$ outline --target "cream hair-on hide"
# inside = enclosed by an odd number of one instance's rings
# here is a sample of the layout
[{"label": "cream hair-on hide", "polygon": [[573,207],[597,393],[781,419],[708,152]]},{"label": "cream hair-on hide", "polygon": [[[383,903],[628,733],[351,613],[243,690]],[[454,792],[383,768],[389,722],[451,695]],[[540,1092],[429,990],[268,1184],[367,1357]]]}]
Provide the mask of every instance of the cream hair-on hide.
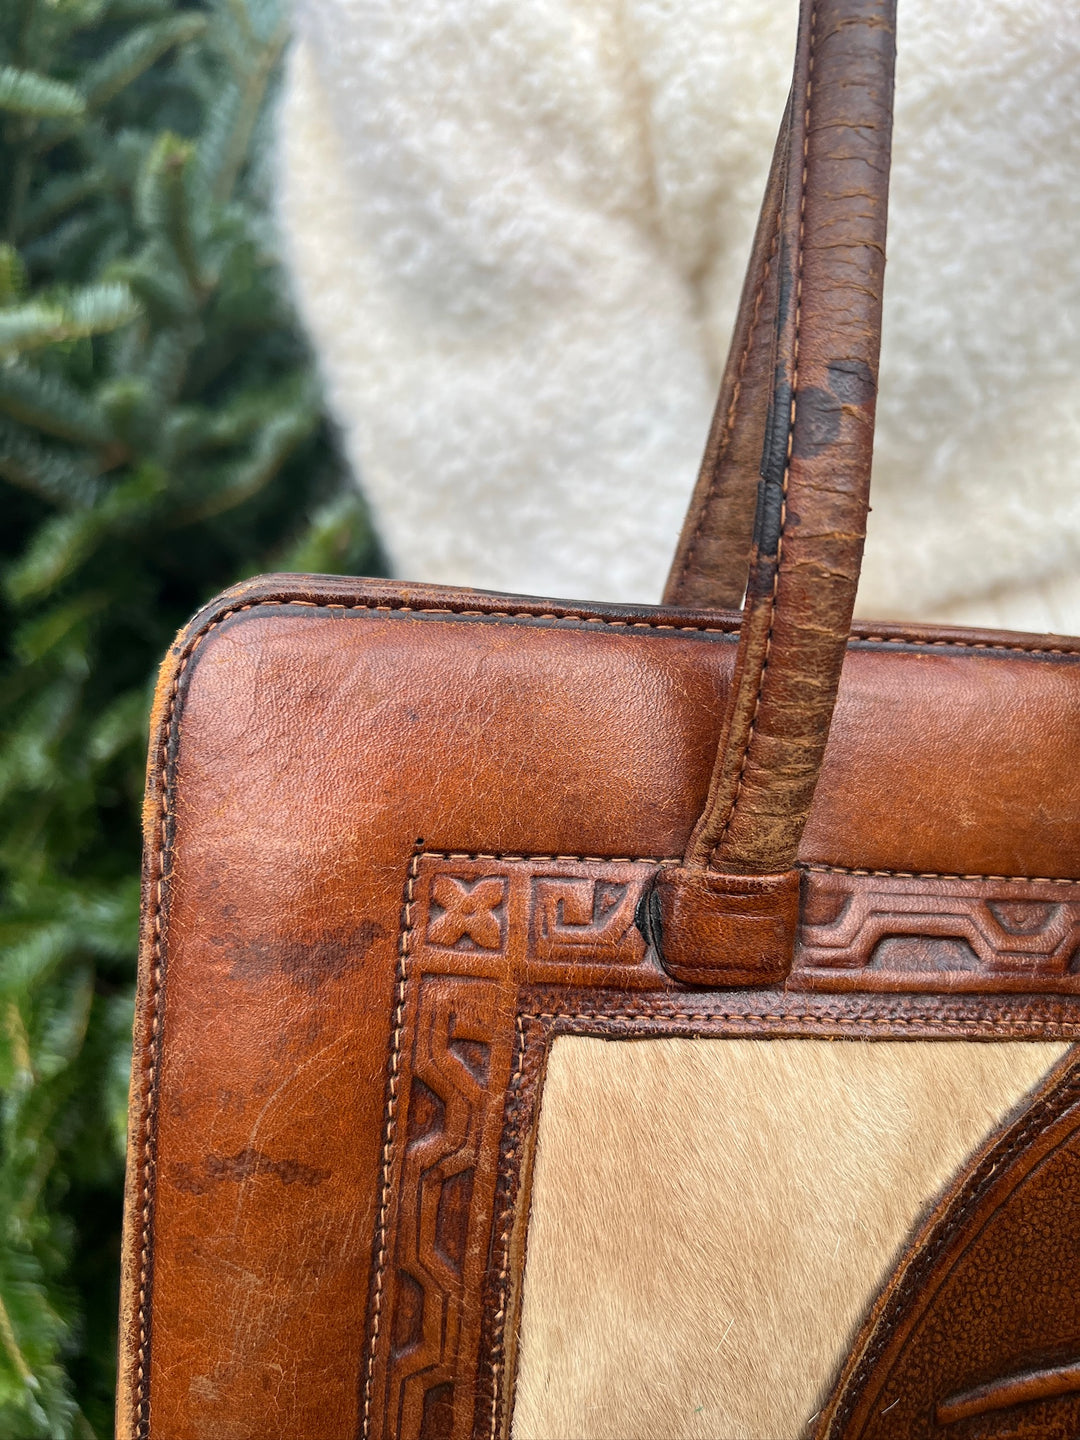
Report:
[{"label": "cream hair-on hide", "polygon": [[542,1102],[527,1249],[512,1440],[799,1440],[823,1400],[860,1321],[919,1217],[961,1165],[1068,1048],[1059,1043],[896,1042],[668,1039],[631,1042],[562,1036],[553,1044]]},{"label": "cream hair-on hide", "polygon": [[[318,353],[331,405],[397,575],[565,597],[657,601],[700,458],[792,62],[796,0],[296,0],[296,33],[279,125],[278,205],[296,296]],[[858,613],[1080,632],[1080,85],[1080,10],[1056,0],[983,0],[975,6],[899,0],[898,92],[874,500]]]}]

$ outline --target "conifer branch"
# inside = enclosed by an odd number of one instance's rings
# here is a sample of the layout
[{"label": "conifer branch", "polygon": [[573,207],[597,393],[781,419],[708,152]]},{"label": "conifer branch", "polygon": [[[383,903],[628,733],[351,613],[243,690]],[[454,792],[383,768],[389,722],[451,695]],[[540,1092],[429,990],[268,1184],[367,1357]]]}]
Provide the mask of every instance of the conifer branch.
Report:
[{"label": "conifer branch", "polygon": [[0,1343],[18,1377],[27,1388],[32,1390],[38,1388],[38,1383],[19,1345],[8,1308],[0,1291]]},{"label": "conifer branch", "polygon": [[83,96],[70,85],[30,71],[8,65],[0,67],[0,109],[12,114],[36,118],[79,118],[84,112],[86,103]]},{"label": "conifer branch", "polygon": [[[365,511],[330,442],[308,357],[268,250],[269,228],[253,178],[285,40],[284,0],[12,0],[0,3],[0,495],[12,517],[0,538],[0,1158],[0,1440],[103,1440],[112,1433],[116,1275],[138,900],[138,828],[151,676],[179,624],[215,592],[244,575],[272,568],[378,570]],[[101,1193],[112,1207],[112,1230],[100,1236]]]}]

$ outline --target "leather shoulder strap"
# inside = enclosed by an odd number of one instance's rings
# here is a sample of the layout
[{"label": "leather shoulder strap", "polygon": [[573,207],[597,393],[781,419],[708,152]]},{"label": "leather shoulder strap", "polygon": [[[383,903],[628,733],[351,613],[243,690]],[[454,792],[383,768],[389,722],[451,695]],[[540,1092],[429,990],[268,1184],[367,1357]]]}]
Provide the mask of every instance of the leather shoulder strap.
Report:
[{"label": "leather shoulder strap", "polygon": [[[824,752],[854,607],[868,508],[883,282],[895,40],[895,0],[803,0],[791,103],[776,249],[761,287],[762,308],[773,284],[771,383],[767,408],[754,386],[752,404],[762,422],[753,538],[735,675],[707,800],[681,865],[658,881],[654,934],[670,972],[696,983],[716,983],[716,964],[726,967],[724,983],[753,983],[787,974],[797,911],[795,860]],[[743,342],[760,372],[762,345],[751,303]],[[737,361],[728,408],[739,416]],[[733,439],[725,439],[723,422],[718,443],[730,457]],[[756,877],[753,905],[746,900],[748,877]],[[746,476],[744,461],[729,472]]]},{"label": "leather shoulder strap", "polygon": [[777,256],[790,148],[790,96],[778,135],[723,377],[701,467],[663,597],[663,604],[697,608],[739,609],[744,598],[752,543],[764,432],[773,390],[778,284]]}]

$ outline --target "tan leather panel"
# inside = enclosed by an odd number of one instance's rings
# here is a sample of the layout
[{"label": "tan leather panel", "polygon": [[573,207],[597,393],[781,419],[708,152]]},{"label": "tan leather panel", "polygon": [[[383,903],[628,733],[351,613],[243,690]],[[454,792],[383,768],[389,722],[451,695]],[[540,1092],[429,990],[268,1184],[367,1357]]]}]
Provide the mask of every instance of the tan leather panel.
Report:
[{"label": "tan leather panel", "polygon": [[[199,684],[185,703],[185,729],[208,723],[221,748],[199,783],[241,786],[240,813],[229,818],[229,842],[246,834],[257,871],[274,865],[263,849],[267,802],[299,811],[282,826],[299,861],[299,835],[339,858],[341,834],[300,789],[279,782],[304,761],[298,727],[335,734],[335,749],[313,758],[325,772],[311,777],[333,812],[350,815],[349,833],[376,849],[386,827],[402,845],[401,821],[409,815],[409,843],[439,820],[426,842],[450,848],[671,856],[681,853],[703,797],[717,728],[716,699],[725,695],[735,646],[723,632],[548,626],[350,612],[335,619],[271,611],[233,619],[200,650]],[[821,782],[799,857],[802,863],[943,874],[1073,878],[1080,867],[1080,768],[1073,763],[1080,734],[1080,653],[1041,657],[1004,650],[855,645],[848,654]],[[250,786],[241,765],[262,757],[271,739],[288,750],[277,775],[266,775],[268,794]],[[303,870],[310,888],[312,856],[304,851]],[[436,784],[444,787],[449,811],[436,801]],[[372,786],[371,765],[379,767],[381,787]],[[1032,796],[1053,797],[1035,810]]]},{"label": "tan leather panel", "polygon": [[1007,650],[930,647],[893,654],[858,647],[848,652],[839,700],[817,794],[800,852],[800,860],[858,868],[972,875],[1075,878],[1080,872],[1080,770],[1071,759],[1080,741],[1080,694],[1074,655],[1038,657]]}]

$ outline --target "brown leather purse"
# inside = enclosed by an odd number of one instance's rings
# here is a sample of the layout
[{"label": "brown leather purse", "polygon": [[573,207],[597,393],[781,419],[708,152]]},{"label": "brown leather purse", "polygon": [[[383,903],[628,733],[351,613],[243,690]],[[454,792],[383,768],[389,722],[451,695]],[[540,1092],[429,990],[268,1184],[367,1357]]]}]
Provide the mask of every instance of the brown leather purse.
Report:
[{"label": "brown leather purse", "polygon": [[1065,1437],[1080,1434],[1080,1070],[1070,1057],[1080,1015],[1080,640],[851,621],[867,508],[880,326],[894,43],[892,0],[805,0],[794,77],[711,438],[662,608],[577,604],[384,581],[285,575],[239,585],[196,617],[165,660],[156,703],[146,805],[145,903],[131,1108],[118,1431],[124,1437],[310,1437],[314,1440],[552,1440],[559,1436]]}]

